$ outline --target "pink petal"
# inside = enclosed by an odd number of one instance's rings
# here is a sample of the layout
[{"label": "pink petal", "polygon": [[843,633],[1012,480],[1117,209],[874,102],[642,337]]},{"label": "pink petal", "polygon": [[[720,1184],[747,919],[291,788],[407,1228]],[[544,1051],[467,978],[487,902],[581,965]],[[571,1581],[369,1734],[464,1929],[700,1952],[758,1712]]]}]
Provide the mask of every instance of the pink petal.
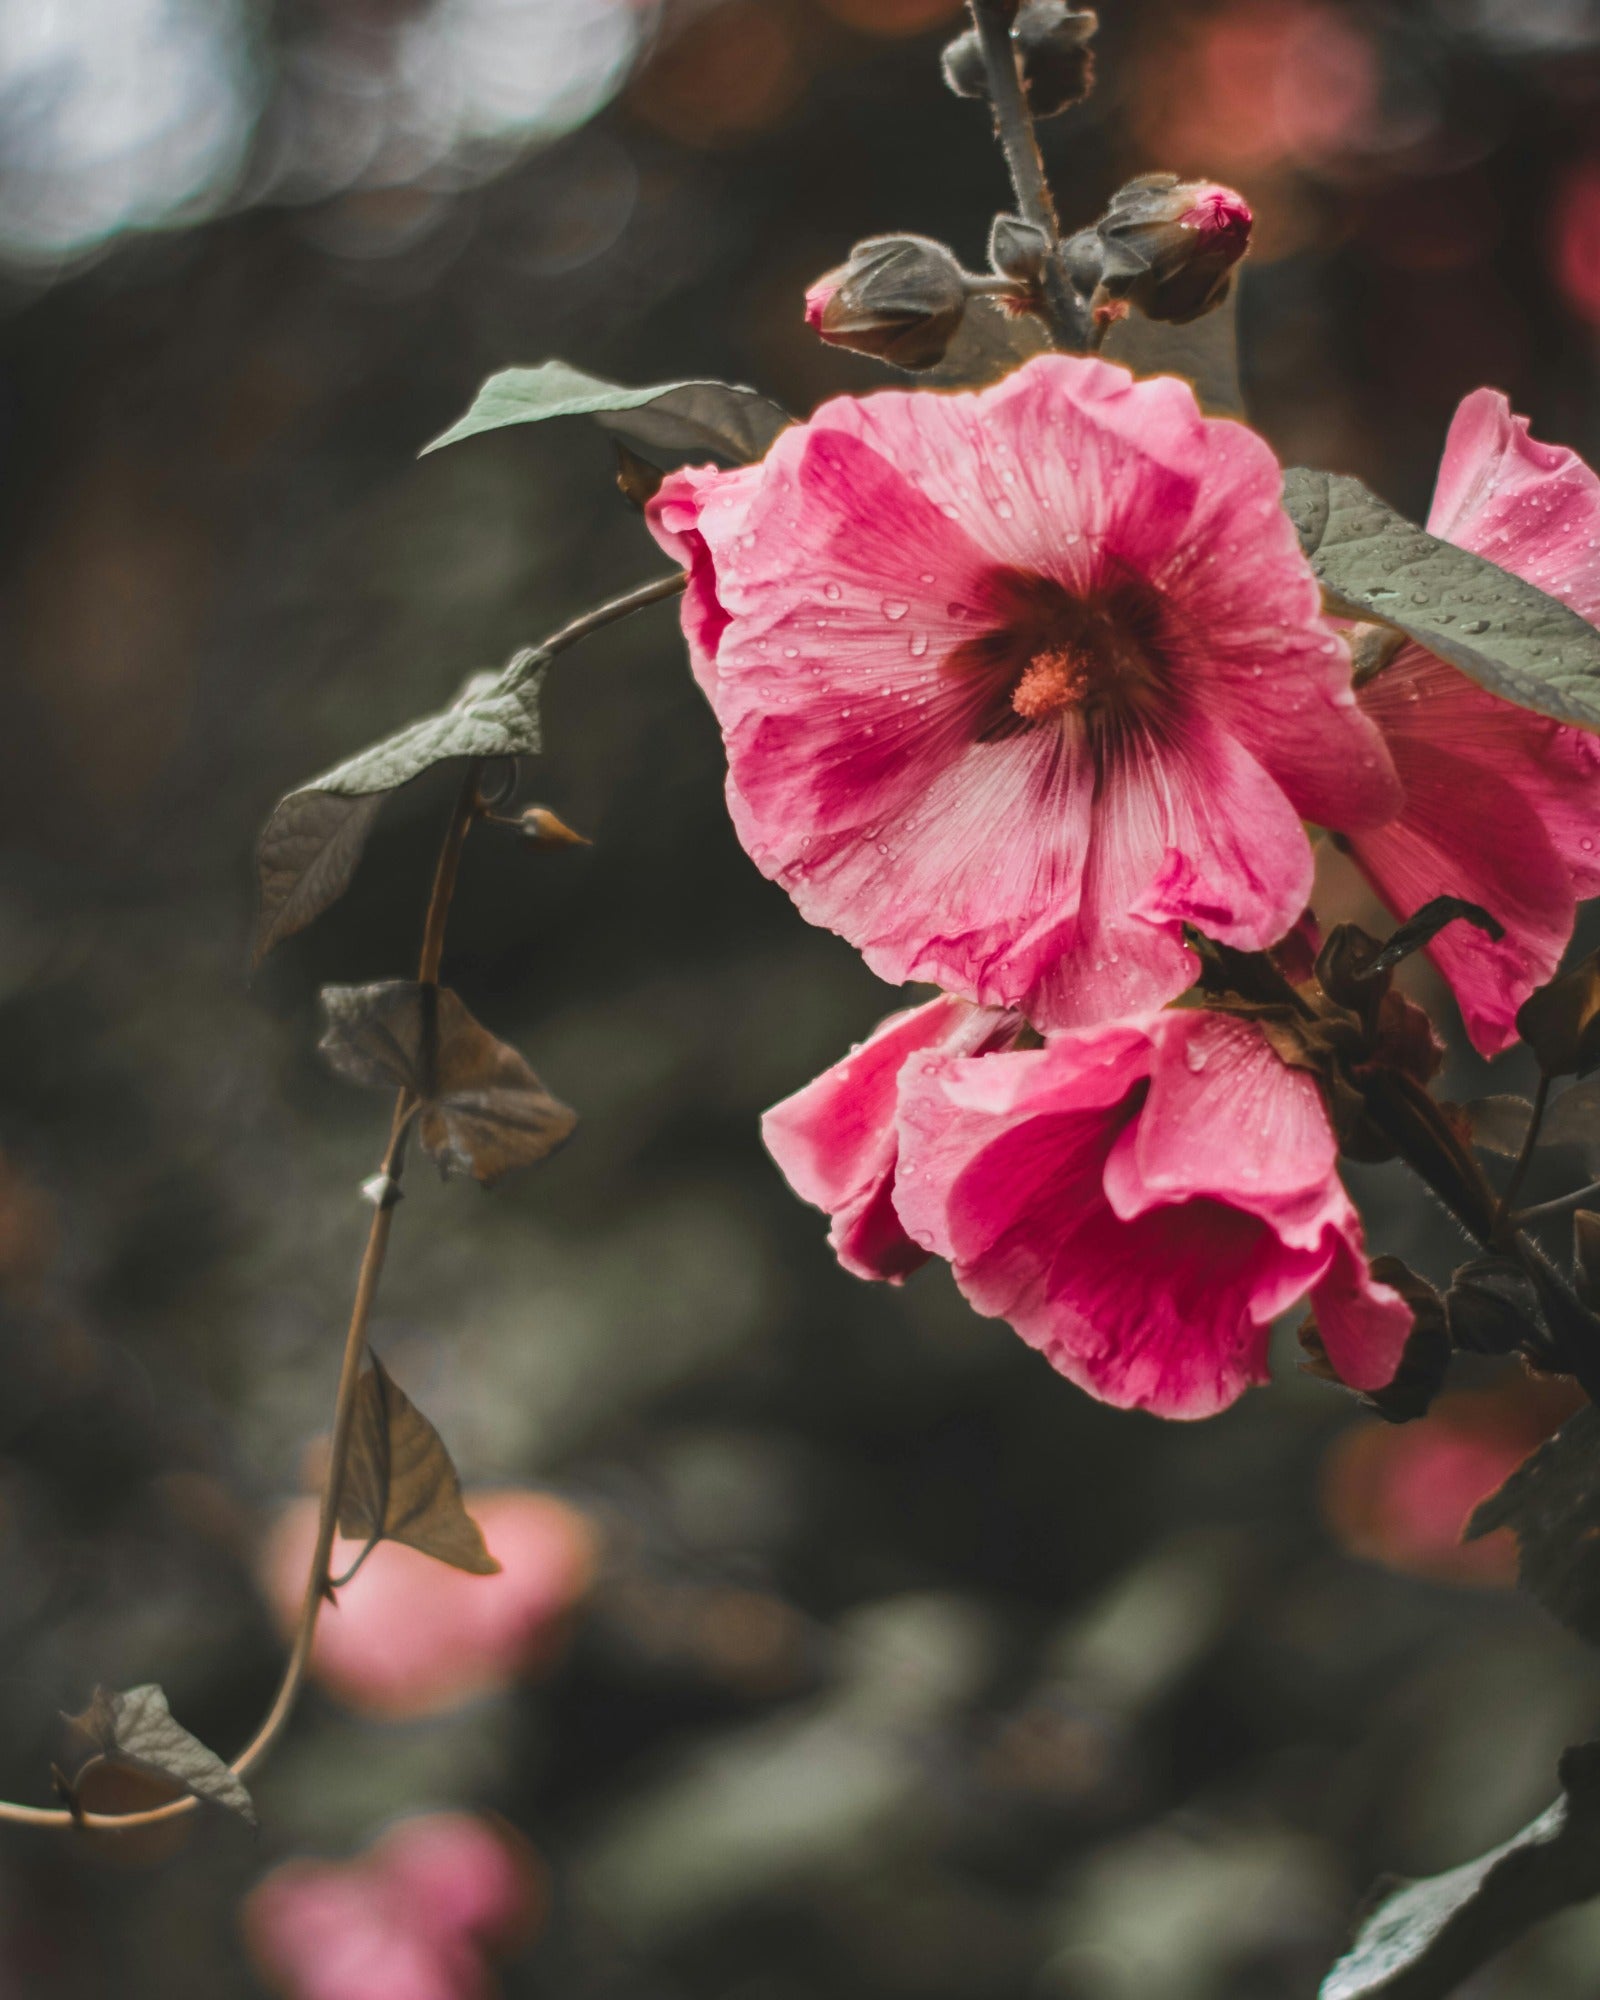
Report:
[{"label": "pink petal", "polygon": [[1312,1289],[1311,1302],[1327,1354],[1341,1380],[1357,1390],[1377,1390],[1392,1382],[1413,1323],[1412,1310],[1397,1292],[1372,1278],[1366,1259],[1360,1223],[1353,1206],[1346,1204],[1346,1214],[1336,1222],[1338,1246],[1327,1272]]},{"label": "pink petal", "polygon": [[[1515,1013],[1534,987],[1553,975],[1572,931],[1576,908],[1571,878],[1526,794],[1497,770],[1494,758],[1467,754],[1445,724],[1438,745],[1417,731],[1427,726],[1435,705],[1430,701],[1405,715],[1405,728],[1391,730],[1390,742],[1406,791],[1406,811],[1388,826],[1349,837],[1351,852],[1391,911],[1403,919],[1436,895],[1455,894],[1479,904],[1506,925],[1506,936],[1498,942],[1463,922],[1450,925],[1429,950],[1455,992],[1468,1034],[1479,1051],[1490,1056],[1516,1041]],[[1407,679],[1417,669],[1398,661],[1364,692],[1371,708],[1380,715],[1407,701]]]},{"label": "pink petal", "polygon": [[709,511],[718,523],[740,521],[753,484],[749,468],[729,473],[710,465],[682,468],[669,474],[646,507],[646,522],[660,546],[689,572],[681,614],[692,670],[703,692],[711,697],[717,681],[717,653],[730,618],[718,597],[715,567],[702,527],[702,516]]},{"label": "pink petal", "polygon": [[829,1239],[843,1267],[858,1276],[898,1282],[927,1259],[901,1226],[891,1200],[897,1158],[896,1087],[901,1069],[916,1052],[932,1049],[970,1050],[993,1028],[994,1015],[943,995],[925,1005],[889,1017],[850,1055],[764,1115],[761,1128],[767,1148],[798,1195],[833,1217]]},{"label": "pink petal", "polygon": [[1600,477],[1572,450],[1532,439],[1527,419],[1513,415],[1503,394],[1482,388],[1462,400],[1448,433],[1428,524],[1431,533],[1485,557],[1569,604],[1592,623],[1600,623]]},{"label": "pink petal", "polygon": [[1178,1009],[1162,1014],[1153,1028],[1157,1046],[1149,1093],[1136,1121],[1124,1131],[1110,1155],[1105,1176],[1105,1190],[1115,1214],[1127,1221],[1157,1206],[1209,1195],[1270,1219],[1325,1194],[1335,1174],[1336,1144],[1314,1078],[1281,1062],[1258,1028],[1242,1020],[1200,1009]]}]

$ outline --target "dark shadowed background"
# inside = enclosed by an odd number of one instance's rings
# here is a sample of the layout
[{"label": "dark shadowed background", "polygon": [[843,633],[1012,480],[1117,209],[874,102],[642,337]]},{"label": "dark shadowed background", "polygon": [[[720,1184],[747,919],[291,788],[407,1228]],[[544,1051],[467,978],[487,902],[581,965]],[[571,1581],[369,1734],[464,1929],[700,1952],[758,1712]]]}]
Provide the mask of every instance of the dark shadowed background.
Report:
[{"label": "dark shadowed background", "polygon": [[[737,849],[721,806],[721,747],[662,607],[559,661],[526,790],[594,839],[593,849],[534,854],[487,828],[469,842],[446,976],[583,1117],[567,1151],[492,1195],[412,1175],[373,1338],[450,1443],[469,1485],[554,1493],[597,1538],[595,1583],[519,1682],[401,1721],[316,1689],[256,1787],[263,1832],[208,1819],[177,1840],[119,1846],[7,1830],[0,1842],[0,1993],[218,2000],[260,1991],[239,1926],[243,1899],[286,1856],[351,1854],[398,1813],[456,1805],[501,1815],[541,1858],[543,1912],[500,1974],[508,1994],[582,2000],[1308,2000],[1372,1877],[1445,1868],[1511,1833],[1554,1792],[1554,1758],[1600,1715],[1593,1658],[1504,1585],[1503,1551],[1465,1562],[1451,1547],[1465,1509],[1554,1418],[1514,1380],[1411,1432],[1388,1433],[1280,1354],[1278,1387],[1192,1428],[1098,1408],[929,1271],[898,1293],[846,1278],[760,1148],[757,1119],[896,1004],[843,942],[807,927]],[[386,1107],[331,1080],[315,1057],[317,986],[407,973],[451,781],[439,772],[390,803],[345,903],[248,980],[252,836],[277,796],[600,599],[665,570],[588,425],[508,432],[415,460],[494,368],[559,356],[627,382],[717,373],[797,408],[884,377],[815,343],[799,317],[804,286],[865,234],[902,227],[945,236],[974,265],[1005,184],[982,110],[943,91],[936,51],[961,20],[939,0],[150,0],[0,0],[0,432],[5,466],[0,788],[0,1777],[10,1796],[46,1804],[61,1725],[94,1685],[161,1680],[185,1723],[229,1755],[269,1700],[282,1649],[259,1552],[325,1427]],[[1236,183],[1258,212],[1242,320],[1253,413],[1286,460],[1345,468],[1420,513],[1454,402],[1481,381],[1503,387],[1542,435],[1600,453],[1600,29],[1589,0],[1105,1],[1098,95],[1045,133],[1064,211],[1081,224],[1129,173],[1169,165]],[[1566,1917],[1474,1985],[1479,2000],[1582,2000],[1600,1988],[1600,1910]],[[1374,1239],[1445,1275],[1451,1234],[1396,1175],[1361,1177]]]}]

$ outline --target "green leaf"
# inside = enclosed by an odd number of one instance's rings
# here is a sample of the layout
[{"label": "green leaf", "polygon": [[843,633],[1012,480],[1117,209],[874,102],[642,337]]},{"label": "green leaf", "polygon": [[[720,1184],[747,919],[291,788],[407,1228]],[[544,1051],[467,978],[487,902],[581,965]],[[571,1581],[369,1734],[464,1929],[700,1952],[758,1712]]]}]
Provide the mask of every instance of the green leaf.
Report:
[{"label": "green leaf", "polygon": [[539,696],[548,655],[530,648],[518,653],[502,672],[474,675],[450,708],[417,721],[289,793],[272,812],[258,840],[258,914],[253,954],[257,966],[279,942],[301,930],[342,896],[351,881],[385,795],[447,759],[534,755],[540,750]]},{"label": "green leaf", "polygon": [[423,1146],[444,1173],[466,1172],[486,1186],[553,1153],[574,1130],[577,1115],[549,1094],[522,1056],[484,1030],[454,992],[409,981],[388,981],[360,987],[327,987],[322,994],[328,1027],[318,1047],[338,1074],[362,1087],[405,1090],[419,1100],[418,1131]]},{"label": "green leaf", "polygon": [[1558,599],[1479,556],[1436,538],[1408,521],[1354,478],[1297,468],[1285,474],[1285,504],[1332,612],[1391,625],[1508,702],[1569,723],[1600,730],[1600,632]]},{"label": "green leaf", "polygon": [[1547,1111],[1541,1129],[1540,1146],[1567,1147],[1581,1151],[1591,1168],[1600,1165],[1600,1077],[1576,1084],[1554,1100]]},{"label": "green leaf", "polygon": [[1569,1905],[1600,1893],[1600,1743],[1567,1750],[1559,1765],[1563,1796],[1511,1840],[1459,1868],[1397,1888],[1365,1919],[1352,1947],[1323,1981],[1318,2000],[1446,2000],[1478,1968],[1535,1923]]},{"label": "green leaf", "polygon": [[499,372],[484,383],[466,414],[423,448],[423,455],[475,435],[507,426],[573,415],[594,415],[603,426],[648,449],[719,454],[740,464],[759,459],[792,420],[779,406],[752,389],[710,380],[692,380],[634,388],[619,386],[554,359],[532,368],[513,368]]},{"label": "green leaf", "polygon": [[1600,1644],[1600,1410],[1591,1404],[1580,1409],[1472,1513],[1463,1538],[1472,1541],[1500,1528],[1509,1528],[1518,1541],[1520,1583],[1554,1616],[1591,1644]]},{"label": "green leaf", "polygon": [[403,1543],[461,1570],[480,1575],[496,1574],[502,1566],[487,1550],[479,1526],[465,1509],[457,1470],[435,1427],[401,1391],[374,1353],[359,1384],[337,1521],[341,1535],[372,1545],[383,1538]]},{"label": "green leaf", "polygon": [[198,1798],[218,1804],[254,1825],[257,1819],[246,1785],[219,1757],[173,1719],[164,1692],[157,1684],[145,1684],[122,1693],[97,1687],[86,1711],[67,1720],[104,1759],[169,1781]]}]

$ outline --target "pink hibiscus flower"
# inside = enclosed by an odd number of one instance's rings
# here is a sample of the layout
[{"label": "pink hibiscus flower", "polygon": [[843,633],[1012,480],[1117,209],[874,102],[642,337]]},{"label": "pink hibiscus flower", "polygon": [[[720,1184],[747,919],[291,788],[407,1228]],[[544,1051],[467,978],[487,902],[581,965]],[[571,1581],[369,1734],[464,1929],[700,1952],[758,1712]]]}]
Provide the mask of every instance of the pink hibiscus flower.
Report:
[{"label": "pink hibiscus flower", "polygon": [[1244,949],[1270,945],[1302,912],[1312,866],[1300,815],[1341,828],[1380,821],[1398,808],[1399,792],[1380,737],[1353,701],[1346,651],[1320,614],[1319,590],[1279,504],[1280,472],[1266,444],[1241,425],[1202,418],[1188,386],[1171,377],[1144,381],[1097,359],[1045,355],[981,394],[893,393],[833,401],[781,435],[763,463],[726,472],[697,467],[669,476],[648,511],[657,539],[690,570],[683,620],[693,666],[727,741],[729,806],[745,848],[811,920],[842,933],[888,981],[925,980],[1049,1027],[1086,1023],[1175,997],[1195,976],[1184,924]]},{"label": "pink hibiscus flower", "polygon": [[[1469,1036],[1482,1053],[1494,1054],[1516,1040],[1515,1015],[1531,991],[1554,974],[1574,928],[1577,900],[1600,893],[1600,737],[1502,702],[1418,646],[1407,644],[1358,698],[1382,729],[1406,792],[1404,811],[1388,825],[1352,835],[1350,850],[1382,899],[1401,918],[1440,893],[1462,895],[1490,911],[1506,928],[1498,942],[1468,924],[1451,925],[1429,949],[1455,991]],[[1558,597],[1592,622],[1600,622],[1600,478],[1570,450],[1534,441],[1499,393],[1480,389],[1462,401],[1449,432],[1428,525],[1432,533],[1485,557]]]},{"label": "pink hibiscus flower", "polygon": [[1018,1016],[941,996],[928,1004],[890,1016],[844,1059],[763,1115],[762,1129],[767,1148],[797,1194],[832,1217],[829,1240],[843,1268],[860,1277],[898,1283],[929,1259],[900,1224],[893,1200],[898,1152],[897,1088],[901,1070],[915,1054],[968,1055],[1010,1046],[1023,1024]]},{"label": "pink hibiscus flower", "polygon": [[1173,1417],[1210,1416],[1265,1379],[1270,1322],[1309,1293],[1330,1361],[1350,1386],[1374,1390],[1393,1378],[1412,1319],[1409,1307],[1369,1274],[1358,1217],[1336,1173],[1336,1143],[1312,1077],[1282,1064],[1258,1028],[1236,1017],[1179,1008],[1056,1036],[1044,1049],[910,1065],[903,1074],[896,1207],[914,1241],[951,1259],[957,1284],[979,1312],[1005,1318],[1063,1374],[1105,1402]]}]

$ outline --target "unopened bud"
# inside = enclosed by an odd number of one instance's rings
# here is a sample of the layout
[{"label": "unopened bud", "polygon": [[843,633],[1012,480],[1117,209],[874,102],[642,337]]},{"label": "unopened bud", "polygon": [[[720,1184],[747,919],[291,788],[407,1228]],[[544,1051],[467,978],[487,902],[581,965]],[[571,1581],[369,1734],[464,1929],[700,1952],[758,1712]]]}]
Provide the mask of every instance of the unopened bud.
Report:
[{"label": "unopened bud", "polygon": [[855,247],[847,263],[819,279],[806,293],[806,321],[828,343],[874,355],[911,371],[935,366],[942,358],[964,315],[969,281],[955,257],[943,244],[914,235],[869,238]]},{"label": "unopened bud", "polygon": [[[1010,31],[1021,62],[1021,77],[1030,110],[1037,119],[1053,116],[1085,98],[1093,86],[1094,62],[1090,43],[1098,27],[1098,16],[1090,9],[1073,8],[1064,0],[1024,0]],[[972,28],[951,42],[943,53],[943,70],[948,87],[959,96],[985,99],[989,94],[987,73],[978,32]]]},{"label": "unopened bud", "polygon": [[995,217],[989,237],[989,258],[992,269],[1002,276],[1033,284],[1041,276],[1050,253],[1050,241],[1042,227],[1012,215],[1002,214]]},{"label": "unopened bud", "polygon": [[567,825],[549,809],[531,805],[518,816],[516,825],[523,838],[533,845],[544,846],[591,845],[590,841]]},{"label": "unopened bud", "polygon": [[1240,195],[1215,183],[1183,182],[1174,174],[1154,174],[1135,179],[1116,193],[1096,230],[1104,260],[1093,302],[1097,310],[1131,303],[1149,319],[1184,324],[1223,303],[1235,266],[1249,246],[1253,215]]}]

